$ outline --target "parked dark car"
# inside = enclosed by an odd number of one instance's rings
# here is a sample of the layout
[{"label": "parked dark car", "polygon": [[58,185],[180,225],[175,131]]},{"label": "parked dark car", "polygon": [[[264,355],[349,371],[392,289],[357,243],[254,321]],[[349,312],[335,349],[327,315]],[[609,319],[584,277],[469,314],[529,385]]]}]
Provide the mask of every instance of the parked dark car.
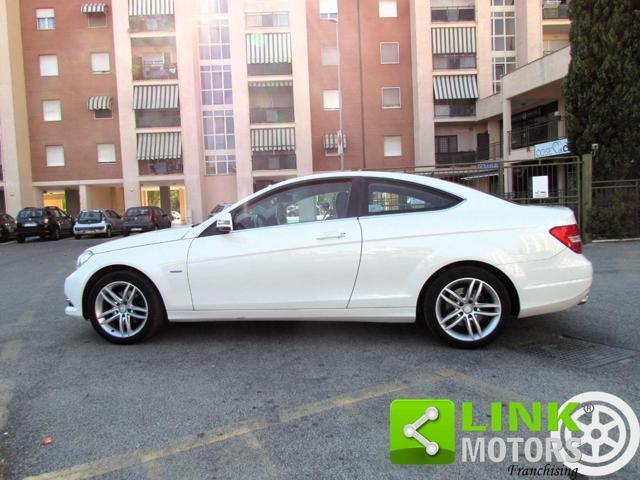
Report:
[{"label": "parked dark car", "polygon": [[64,235],[73,235],[74,218],[57,207],[45,207],[39,208],[33,207],[29,207],[20,211],[17,216],[17,233],[16,238],[19,243],[23,243],[27,237],[39,236],[41,239],[48,238],[57,240]]},{"label": "parked dark car", "polygon": [[122,217],[112,210],[108,209],[92,209],[90,210],[84,210],[79,213],[77,220],[74,226],[74,234],[76,239],[80,239],[83,236],[90,236],[101,235],[109,238],[113,235],[122,233]]},{"label": "parked dark car", "polygon": [[208,216],[210,218],[214,216],[216,214],[224,210],[234,204],[230,203],[221,203],[217,205],[210,211],[210,212]]},{"label": "parked dark car", "polygon": [[0,241],[7,241],[12,238],[15,238],[16,234],[17,227],[15,219],[9,215],[5,213],[0,213]]},{"label": "parked dark car", "polygon": [[158,207],[150,206],[143,206],[139,207],[134,207],[127,209],[124,216],[123,229],[123,235],[126,236],[132,233],[143,232],[167,228],[170,228],[172,224],[172,218],[170,214]]}]

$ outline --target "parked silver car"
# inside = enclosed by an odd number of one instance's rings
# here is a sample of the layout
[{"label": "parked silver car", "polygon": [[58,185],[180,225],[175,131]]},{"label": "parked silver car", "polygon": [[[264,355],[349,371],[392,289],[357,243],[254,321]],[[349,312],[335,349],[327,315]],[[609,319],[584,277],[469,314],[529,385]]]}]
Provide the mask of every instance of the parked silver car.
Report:
[{"label": "parked silver car", "polygon": [[109,238],[113,235],[122,233],[122,217],[112,210],[108,209],[93,209],[80,211],[75,224],[73,230],[76,239],[80,239],[84,236],[89,236],[102,235]]}]

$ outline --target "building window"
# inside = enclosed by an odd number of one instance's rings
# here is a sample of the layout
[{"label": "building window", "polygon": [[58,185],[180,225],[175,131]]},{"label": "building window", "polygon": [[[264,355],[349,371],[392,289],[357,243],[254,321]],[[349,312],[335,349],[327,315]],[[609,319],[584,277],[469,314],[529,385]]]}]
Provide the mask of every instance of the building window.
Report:
[{"label": "building window", "polygon": [[62,120],[61,115],[61,104],[60,100],[46,100],[42,102],[43,110],[43,120],[47,122],[56,121]]},{"label": "building window", "polygon": [[543,40],[543,49],[544,55],[550,54],[567,46],[570,44],[568,37],[567,39],[553,40]]},{"label": "building window", "polygon": [[232,90],[231,69],[231,65],[201,65],[202,105],[232,105]]},{"label": "building window", "polygon": [[322,65],[327,66],[333,66],[338,65],[339,61],[337,48],[335,44],[326,44],[321,46],[321,51]]},{"label": "building window", "polygon": [[207,14],[211,15],[212,14],[228,14],[228,0],[204,0],[202,3],[202,13],[206,15]]},{"label": "building window", "polygon": [[114,144],[97,144],[97,153],[98,163],[116,163],[116,153]]},{"label": "building window", "polygon": [[37,30],[51,30],[55,29],[55,14],[54,9],[36,9],[37,25]]},{"label": "building window", "polygon": [[402,136],[384,136],[384,157],[397,157],[402,156]]},{"label": "building window", "polygon": [[456,117],[475,116],[475,100],[436,100],[434,109],[435,117]]},{"label": "building window", "polygon": [[44,77],[51,76],[58,76],[59,73],[58,68],[58,60],[56,55],[39,55],[40,71],[40,75]]},{"label": "building window", "polygon": [[220,155],[205,155],[205,175],[221,175],[236,174],[236,160],[234,154],[224,154]]},{"label": "building window", "polygon": [[323,105],[325,110],[340,110],[340,94],[338,90],[323,90]]},{"label": "building window", "polygon": [[399,56],[399,43],[395,42],[384,42],[380,44],[380,64],[399,64],[400,61]]},{"label": "building window", "polygon": [[110,72],[110,64],[109,53],[91,53],[91,63],[92,73],[97,74],[102,74]]},{"label": "building window", "polygon": [[393,18],[397,17],[397,0],[379,0],[379,18]]},{"label": "building window", "polygon": [[382,90],[382,108],[401,108],[400,87],[383,87]]},{"label": "building window", "polygon": [[214,111],[203,111],[203,124],[204,146],[205,150],[233,150],[235,147],[234,125],[233,110],[216,110]]},{"label": "building window", "polygon": [[502,77],[512,72],[516,69],[516,60],[515,56],[507,56],[503,57],[493,57],[492,61],[493,67],[493,90],[495,94],[501,91],[501,81]]},{"label": "building window", "polygon": [[472,69],[476,68],[476,54],[433,54],[433,70],[452,69]]},{"label": "building window", "polygon": [[246,28],[258,28],[281,27],[289,27],[289,12],[266,12],[264,13],[246,13]]},{"label": "building window", "polygon": [[108,109],[101,109],[99,110],[94,110],[94,119],[112,119],[113,117],[112,110]]},{"label": "building window", "polygon": [[49,167],[59,167],[65,165],[64,156],[64,149],[62,145],[50,145],[45,147],[46,153],[46,165]]},{"label": "building window", "polygon": [[515,11],[491,11],[492,23],[491,27],[492,39],[492,50],[498,52],[511,51],[515,51],[516,46],[515,37]]},{"label": "building window", "polygon": [[458,151],[457,140],[457,135],[450,135],[448,136],[436,136],[435,139],[436,153],[453,153]]},{"label": "building window", "polygon": [[338,9],[337,0],[319,0],[319,11],[321,19],[338,19]]},{"label": "building window", "polygon": [[88,28],[102,28],[107,26],[107,17],[105,13],[95,12],[97,13],[90,13],[87,15],[88,19]]},{"label": "building window", "polygon": [[225,20],[220,20],[207,23],[199,24],[199,37],[200,59],[205,61],[210,60],[215,60],[230,59],[230,43],[228,22]]},{"label": "building window", "polygon": [[514,6],[514,0],[491,0],[491,5],[494,6]]}]

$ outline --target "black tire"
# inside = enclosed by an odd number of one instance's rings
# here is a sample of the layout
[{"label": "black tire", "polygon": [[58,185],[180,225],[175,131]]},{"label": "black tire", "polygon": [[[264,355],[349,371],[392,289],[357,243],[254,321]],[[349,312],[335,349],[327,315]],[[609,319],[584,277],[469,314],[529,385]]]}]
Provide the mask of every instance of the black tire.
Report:
[{"label": "black tire", "polygon": [[123,237],[125,237],[129,236],[129,232],[130,231],[124,230],[122,232]]},{"label": "black tire", "polygon": [[[423,306],[424,322],[430,331],[448,344],[458,348],[477,348],[492,342],[500,333],[505,324],[512,316],[512,307],[510,295],[504,283],[495,275],[487,270],[472,266],[462,266],[452,268],[438,275],[431,283],[423,299]],[[500,300],[500,315],[495,325],[490,332],[481,338],[462,340],[447,333],[438,320],[436,312],[437,299],[444,288],[457,280],[465,279],[467,278],[478,279],[491,287]],[[492,322],[487,317],[478,317],[482,328],[489,324],[482,322]],[[464,325],[460,325],[459,329],[463,329]],[[467,335],[463,330],[462,334]]]},{"label": "black tire", "polygon": [[[94,285],[89,293],[89,300],[87,303],[89,310],[89,316],[92,326],[98,334],[111,343],[123,345],[134,344],[151,337],[159,330],[166,321],[166,311],[160,295],[154,285],[147,279],[143,276],[137,273],[129,271],[115,271],[107,274],[103,277]],[[117,281],[124,281],[132,284],[139,289],[146,298],[148,309],[148,317],[145,325],[139,332],[129,337],[124,338],[111,335],[107,332],[98,324],[94,307],[98,294],[104,286]]]},{"label": "black tire", "polygon": [[107,238],[111,238],[112,236],[112,232],[111,227],[107,227],[105,237]]},{"label": "black tire", "polygon": [[1,240],[4,242],[8,241],[10,236],[9,233],[10,232],[6,229],[3,229],[1,233]]},{"label": "black tire", "polygon": [[60,229],[58,228],[54,228],[49,237],[50,239],[56,241],[60,239]]},{"label": "black tire", "polygon": [[77,235],[76,233],[75,238],[76,240],[80,240],[82,237],[81,235]]},{"label": "black tire", "polygon": [[157,224],[154,224],[153,231],[157,231],[159,228]]},{"label": "black tire", "polygon": [[16,241],[19,243],[24,243],[25,241],[25,237],[23,235],[17,234],[16,237]]}]

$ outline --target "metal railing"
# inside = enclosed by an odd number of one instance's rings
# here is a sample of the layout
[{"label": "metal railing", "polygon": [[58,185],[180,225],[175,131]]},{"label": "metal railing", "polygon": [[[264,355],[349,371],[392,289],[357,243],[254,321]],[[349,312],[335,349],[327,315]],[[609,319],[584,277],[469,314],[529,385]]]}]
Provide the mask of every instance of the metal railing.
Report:
[{"label": "metal railing", "polygon": [[169,160],[139,160],[138,163],[139,175],[143,176],[146,175],[158,175],[179,174],[183,173],[183,163],[181,159],[171,159]]},{"label": "metal railing", "polygon": [[129,31],[133,33],[146,32],[171,32],[175,31],[175,23],[174,16],[164,15],[166,16],[133,16],[129,17]]},{"label": "metal railing", "polygon": [[132,61],[133,67],[132,75],[134,80],[168,79],[178,79],[177,64],[173,63],[169,63],[162,61],[144,61],[140,56],[134,56]]},{"label": "metal railing", "polygon": [[460,7],[445,7],[441,8],[435,7],[431,9],[431,22],[442,22],[465,21],[475,21],[475,7]]},{"label": "metal railing", "polygon": [[496,142],[489,144],[487,148],[478,147],[477,154],[477,161],[495,160],[499,160],[503,158],[503,146],[502,142]]},{"label": "metal railing", "polygon": [[509,134],[511,150],[528,147],[549,141],[556,140],[565,136],[565,127],[563,119],[558,118],[547,122],[536,124],[522,128],[513,129]]},{"label": "metal railing", "polygon": [[434,112],[436,118],[461,117],[475,116],[476,112],[476,107],[475,102],[457,101],[453,101],[450,103],[443,104],[435,103]]},{"label": "metal railing", "polygon": [[283,170],[296,169],[296,154],[279,154],[275,153],[273,154],[254,154],[252,157],[252,167],[254,171],[259,170]]},{"label": "metal railing", "polygon": [[543,1],[542,10],[543,15],[543,19],[569,19],[569,8],[568,1],[564,2],[556,1]]},{"label": "metal railing", "polygon": [[255,107],[250,109],[250,124],[263,123],[289,123],[294,121],[294,107]]},{"label": "metal railing", "polygon": [[589,231],[594,238],[612,238],[635,237],[640,236],[640,179],[624,180],[592,181],[592,206],[588,214]]},{"label": "metal railing", "polygon": [[475,163],[477,159],[477,151],[462,151],[460,152],[456,152],[436,153],[435,156],[436,166],[448,165],[457,164],[462,164]]}]

